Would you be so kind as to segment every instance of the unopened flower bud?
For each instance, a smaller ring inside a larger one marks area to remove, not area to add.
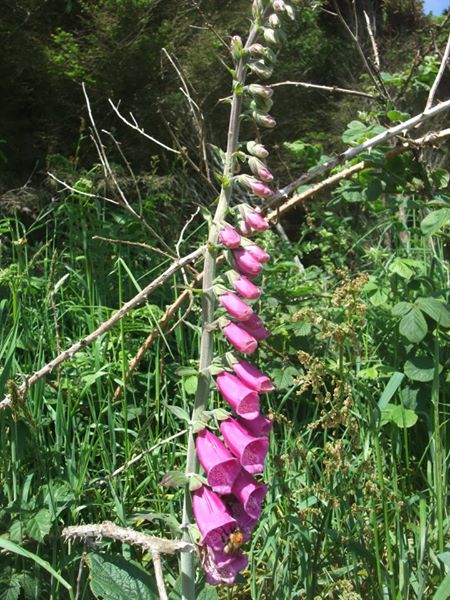
[[[255,157],[251,157],[248,161],[249,166],[252,172],[261,179],[266,182],[270,182],[273,181],[273,176],[266,166],[262,161]]]
[[[267,150],[263,145],[258,143],[254,141],[249,141],[247,144],[247,150],[252,156],[256,156],[258,158],[266,158],[270,154]]]
[[[243,54],[243,48],[242,39],[238,36],[236,35],[232,37],[231,44],[231,53],[233,58],[235,62],[239,61]]]
[[[265,231],[269,228],[269,224],[260,214],[256,212],[251,210],[252,211],[246,211],[245,216],[245,221],[250,227],[256,231],[261,232]]]
[[[241,239],[239,234],[233,227],[229,225],[225,225],[220,231],[218,236],[219,242],[228,248],[237,248],[240,244]]]
[[[267,128],[274,128],[276,125],[276,121],[270,114],[259,111],[253,111],[252,114],[253,118],[257,124],[259,126]]]
[[[272,13],[269,17],[268,21],[271,27],[274,28],[278,28],[281,26],[281,22],[277,14],[276,13]]]
[[[248,92],[253,96],[256,96],[266,98],[270,98],[273,94],[273,89],[268,86],[266,86],[258,84],[250,84],[247,88]]]
[[[273,192],[265,184],[250,176],[246,175],[240,175],[235,178],[240,184],[244,186],[250,191],[254,194],[261,197],[270,197]]]
[[[247,51],[253,56],[265,55],[266,47],[259,43],[254,43],[247,48]]]
[[[257,75],[263,79],[267,79],[271,77],[273,72],[273,67],[269,66],[262,60],[250,61],[247,66]]]
[[[281,41],[279,37],[278,32],[271,28],[267,27],[265,27],[264,29],[263,27],[263,32],[264,40],[269,44],[275,46],[277,46]]]
[[[266,113],[270,111],[273,105],[272,99],[268,97],[259,96],[255,96],[250,103],[249,108],[253,111],[266,112]]]
[[[273,9],[277,12],[283,12],[286,10],[286,6],[284,1],[282,0],[274,0],[273,3]]]
[[[295,20],[295,11],[293,7],[291,5],[287,4],[286,3],[285,8],[286,13],[291,20]]]

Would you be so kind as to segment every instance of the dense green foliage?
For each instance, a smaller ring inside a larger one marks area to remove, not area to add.
[[[265,296],[255,307],[275,334],[259,349],[259,357],[279,389],[263,401],[275,418],[266,478],[271,483],[264,513],[249,550],[250,562],[242,584],[229,591],[204,587],[203,598],[391,600],[409,598],[442,600],[450,595],[448,488],[449,447],[449,242],[450,198],[445,146],[388,155],[389,145],[362,156],[367,165],[354,176],[311,198],[283,222],[291,240],[283,241],[274,231],[263,240],[274,257],[265,272]],[[178,11],[157,0],[39,3],[27,0],[9,12],[12,53],[2,57],[2,81],[9,77],[8,118],[1,116],[8,184],[22,183],[38,158],[76,190],[66,194],[42,175],[38,190],[25,188],[3,196],[9,207],[30,206],[31,214],[9,210],[0,217],[0,398],[19,381],[96,327],[172,262],[153,249],[122,242],[157,244],[145,228],[122,209],[94,196],[107,194],[110,186],[96,157],[85,120],[80,82],[87,82],[99,128],[113,128],[136,172],[135,181],[111,143],[113,171],[149,224],[173,249],[181,228],[196,207],[214,202],[214,181],[207,183],[183,157],[172,158],[114,121],[105,97],[121,98],[148,132],[172,144],[163,122],[167,117],[196,161],[196,132],[191,122],[182,128],[188,110],[175,73],[167,63],[160,69],[161,47],[174,51],[205,115],[207,132],[214,143],[223,143],[227,110],[216,102],[230,92],[219,58],[226,53],[210,30],[189,28],[190,23],[205,24],[190,2],[178,2]],[[124,386],[126,367],[165,310],[179,295],[192,274],[178,274],[105,335],[28,390],[27,399],[0,413],[0,599],[155,598],[151,557],[130,546],[104,540],[92,546],[62,539],[63,526],[110,521],[155,535],[179,537],[182,491],[160,485],[166,471],[183,469],[185,453],[184,412],[189,413],[197,378],[183,368],[197,366],[200,310],[185,303],[173,320],[174,329],[157,337],[131,380]],[[363,140],[421,109],[440,62],[430,45],[430,27],[441,47],[446,32],[416,16],[409,3],[366,3],[375,6],[385,70],[382,75],[391,99],[382,98],[371,82],[346,68],[358,55],[335,21],[309,3],[290,33],[277,79],[308,79],[320,83],[358,86],[377,97],[371,101],[279,87],[273,109],[281,126],[264,141],[273,148],[272,159],[280,184],[323,160],[326,155]],[[221,35],[242,29],[247,2],[208,3],[208,16]],[[178,250],[182,256],[204,241],[207,224],[200,213],[189,226]],[[173,599],[179,598],[178,559],[163,557],[164,574]],[[418,48],[423,58],[411,72],[411,57]],[[412,17],[396,30],[402,7]],[[30,17],[16,33],[28,6]],[[31,30],[32,44],[23,43]],[[11,102],[19,94],[24,104]]]

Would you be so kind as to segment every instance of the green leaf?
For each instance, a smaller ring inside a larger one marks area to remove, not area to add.
[[[177,377],[178,376],[182,377],[187,376],[197,376],[198,374],[198,369],[194,367],[181,367],[176,370]]]
[[[91,590],[95,597],[107,600],[158,600],[158,596],[154,590],[154,585],[153,578],[143,569],[137,563],[125,559],[121,556],[116,556],[105,554],[101,554],[90,552],[85,559],[90,571],[90,584]]]
[[[441,208],[441,209],[434,211],[430,213],[422,220],[420,225],[422,233],[427,236],[433,235],[441,229],[446,226],[450,224],[450,208]]]
[[[369,182],[365,192],[368,201],[374,201],[378,199],[382,193],[383,189],[380,179],[374,179]]]
[[[16,577],[12,577],[8,582],[4,581],[0,581],[2,588],[0,594],[0,600],[17,600],[19,597],[21,589],[20,581]]]
[[[168,472],[161,478],[161,485],[165,487],[182,487],[187,484],[187,479],[185,473],[180,471],[173,470]]]
[[[414,307],[400,320],[399,332],[413,343],[419,343],[425,336],[427,334],[428,328],[426,321],[420,309]]]
[[[167,405],[167,407],[172,414],[176,417],[186,422],[190,422],[190,417],[188,413],[182,408],[174,405]]]
[[[389,422],[394,424],[400,428],[409,428],[415,425],[418,419],[417,414],[413,410],[405,408],[400,405],[395,405],[389,404],[385,406],[382,412],[382,424]]]
[[[429,357],[415,357],[406,362],[404,366],[404,371],[408,378],[414,381],[429,382],[433,380],[435,366],[433,358]],[[438,365],[439,373],[441,373],[443,369],[442,365]]]
[[[443,580],[436,591],[432,599],[433,600],[448,600],[450,597],[450,574],[448,574]]]
[[[217,600],[218,596],[217,589],[211,585],[207,584],[205,584],[205,585],[198,594],[197,596],[197,600]]]
[[[274,384],[276,388],[281,390],[286,389],[290,387],[294,384],[294,378],[298,376],[299,374],[298,370],[293,367],[288,367],[284,369],[274,369],[272,372],[272,379]]]
[[[437,555],[438,559],[445,565],[450,568],[450,553],[448,550]]]
[[[416,269],[422,266],[422,262],[411,259],[397,257],[393,260],[389,266],[389,271],[396,274],[405,279],[410,279],[414,274]]]
[[[395,110],[391,110],[393,111],[388,111],[386,114],[388,118],[391,122],[398,122],[396,121],[402,122],[410,118],[410,114],[402,112]]]
[[[74,598],[72,586],[58,573],[53,568],[48,562],[39,557],[39,556],[28,551],[7,539],[0,537],[0,547],[7,551],[32,560],[48,572],[68,590],[71,598]]]
[[[441,168],[437,168],[431,172],[430,178],[435,186],[439,189],[443,189],[447,187],[449,183],[450,179],[450,173],[445,169]]]
[[[450,327],[450,312],[446,305],[438,299],[430,297],[424,298],[418,298],[415,303],[420,309],[440,325],[446,328]]]
[[[303,321],[297,321],[293,323],[292,324],[292,329],[295,333],[295,335],[300,336],[306,336],[310,334],[311,332],[312,327],[311,323]]]
[[[399,372],[394,372],[391,377],[384,390],[378,402],[378,407],[381,411],[387,405],[396,392],[404,378],[404,374]]]
[[[194,395],[196,392],[198,384],[198,377],[196,376],[189,376],[183,380],[183,385],[187,395]]]
[[[42,542],[51,529],[52,519],[50,511],[45,508],[40,510],[28,520],[25,526],[25,529],[29,536],[39,542]]]
[[[413,306],[413,304],[408,302],[403,302],[403,301],[398,303],[393,307],[391,312],[393,316],[404,316]]]
[[[189,483],[189,491],[192,492],[198,489],[203,485],[207,485],[207,481],[206,478],[201,475],[197,474],[191,474],[193,475],[189,475],[188,479]]]
[[[386,290],[382,289],[377,289],[374,293],[369,296],[369,301],[372,305],[376,307],[384,305],[388,300],[388,294]]]

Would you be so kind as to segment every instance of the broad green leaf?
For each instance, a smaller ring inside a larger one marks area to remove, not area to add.
[[[410,114],[402,112],[396,110],[392,110],[387,112],[386,115],[391,122],[395,122],[397,121],[402,122],[410,118]]]
[[[448,600],[450,597],[450,574],[448,574],[443,580],[436,591],[432,599],[433,600]]]
[[[25,529],[29,536],[39,542],[42,542],[51,529],[52,519],[50,511],[45,508],[40,510],[28,520],[25,526]]]
[[[288,367],[284,369],[274,369],[272,372],[272,379],[274,384],[276,388],[280,390],[290,388],[294,383],[294,378],[298,376],[299,374],[298,370],[293,367]]]
[[[425,313],[429,316],[441,326],[446,328],[450,327],[450,312],[446,305],[438,299],[430,297],[424,298],[418,298],[415,303]]]
[[[441,229],[446,226],[450,224],[450,208],[441,208],[441,209],[434,211],[430,213],[422,220],[420,225],[422,233],[427,236],[433,235]]]
[[[172,414],[178,418],[185,421],[185,422],[189,422],[190,421],[190,417],[188,413],[182,408],[174,405],[167,405],[167,407]]]
[[[377,289],[374,294],[373,294],[369,296],[369,301],[372,305],[377,307],[380,306],[385,305],[388,300],[388,294],[386,290],[382,289]]]
[[[90,584],[91,590],[95,597],[99,599],[110,600],[158,600],[158,596],[155,592],[153,578],[143,569],[136,563],[125,559],[121,556],[102,554],[91,552],[86,557],[86,562],[90,570]]]
[[[374,179],[369,182],[368,186],[367,186],[365,194],[368,201],[374,201],[379,198],[383,191],[383,187],[381,181],[378,179]]]
[[[403,316],[413,307],[412,303],[402,301],[393,306],[392,311],[391,311],[393,316]]]
[[[198,369],[194,367],[181,367],[176,370],[176,374],[181,377],[190,376],[197,376],[198,374]]]
[[[7,539],[0,537],[0,547],[7,551],[29,559],[33,561],[44,569],[49,573],[66,588],[69,592],[71,599],[74,598],[72,586],[58,573],[53,568],[48,562],[39,557],[39,556],[28,551]]]
[[[450,174],[446,169],[440,168],[435,168],[431,173],[430,177],[434,185],[439,189],[443,189],[447,187],[449,183],[450,178]]]
[[[180,471],[173,470],[168,472],[161,478],[161,485],[167,487],[183,487],[187,483],[187,479],[185,473]]]
[[[393,260],[389,266],[389,271],[396,274],[405,279],[409,279],[415,274],[415,269],[418,269],[423,264],[418,261],[411,259],[397,257]]]
[[[415,357],[406,362],[404,366],[404,371],[408,378],[414,381],[428,382],[433,380],[435,367],[433,358],[429,357]],[[440,374],[443,368],[441,364],[438,367]]]
[[[425,336],[427,334],[428,328],[426,321],[420,309],[414,307],[400,320],[399,330],[400,334],[404,335],[408,340],[414,343],[420,342]]]
[[[378,402],[378,408],[381,410],[387,405],[396,392],[404,378],[404,374],[399,372],[394,372],[388,382]]]
[[[185,390],[188,395],[194,395],[196,392],[198,384],[198,377],[196,376],[189,376],[183,380],[183,385]]]
[[[197,600],[217,600],[218,598],[217,588],[212,586],[213,585],[206,584],[205,585],[198,594],[197,596]]]
[[[396,425],[400,428],[408,428],[414,426],[417,421],[418,417],[416,413],[413,410],[405,408],[400,405],[393,405],[389,404],[385,406],[382,412],[382,424],[390,422]]]
[[[448,567],[450,568],[450,552],[448,551],[438,554],[437,556],[440,561]]]
[[[292,324],[292,329],[295,333],[296,335],[301,336],[306,336],[310,334],[311,332],[312,327],[311,323],[304,321],[297,321]]]

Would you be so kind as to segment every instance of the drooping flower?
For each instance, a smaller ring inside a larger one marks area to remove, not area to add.
[[[261,506],[267,493],[267,485],[260,483],[256,480],[246,471],[243,468],[236,479],[235,479],[232,490],[233,495],[241,502],[246,513],[253,519],[259,519],[261,512]]]
[[[229,418],[221,423],[221,432],[231,452],[239,459],[242,467],[252,474],[261,473],[264,468],[264,461],[268,451],[269,442],[267,437],[257,437],[248,433],[248,431],[233,418]]]
[[[258,213],[254,211],[246,211],[244,219],[246,224],[256,231],[263,232],[269,228],[269,223]]]
[[[265,164],[258,158],[253,156],[248,159],[248,164],[252,172],[258,177],[265,182],[269,182],[273,181],[273,176]]]
[[[235,248],[239,247],[241,241],[241,237],[237,231],[233,227],[229,225],[225,225],[220,231],[218,236],[219,242],[228,248]]]
[[[239,321],[244,321],[249,319],[254,313],[253,309],[247,304],[238,296],[232,292],[227,292],[219,296],[219,301],[221,305],[225,308],[232,317]]]
[[[207,546],[201,546],[201,563],[204,570],[207,582],[212,585],[217,585],[221,584],[230,585],[234,584],[237,574],[244,569],[245,569],[248,563],[248,557],[242,553],[228,554],[222,551],[215,551]]]
[[[261,341],[265,339],[270,336],[271,332],[266,328],[263,321],[255,314],[246,321],[241,324],[243,329],[249,333],[252,337],[258,341]]]
[[[244,383],[237,377],[226,371],[224,371],[217,376],[216,381],[217,387],[224,398],[238,415],[248,419],[256,418],[259,414],[259,398],[258,394]]]
[[[250,244],[252,245],[247,245],[245,248],[255,259],[262,263],[267,262],[270,260],[270,255],[264,250],[259,246],[256,244]]]
[[[254,141],[250,141],[248,142],[247,143],[247,150],[250,154],[259,158],[266,158],[270,154],[267,150],[263,145],[258,143]]]
[[[221,498],[207,487],[203,485],[192,493],[192,508],[197,524],[202,535],[202,543],[216,550],[223,551],[224,541],[237,526],[237,522],[230,514]]]
[[[207,481],[214,491],[219,494],[227,494],[231,493],[233,484],[241,469],[239,462],[230,452],[219,438],[205,428],[198,433],[196,440],[196,447],[197,453],[200,463],[207,474]]]
[[[249,300],[254,300],[259,298],[261,294],[261,290],[246,277],[244,275],[240,275],[234,272],[236,276],[229,276],[230,281],[233,286],[238,293],[245,298]]]
[[[237,419],[238,423],[242,426],[251,434],[258,437],[265,436],[269,436],[271,430],[273,426],[272,420],[261,414],[255,419],[249,420],[240,417]]]
[[[253,278],[257,277],[262,270],[262,265],[260,261],[246,249],[241,248],[233,251],[233,257],[236,268],[238,272],[252,279]]]
[[[244,329],[242,328],[242,324],[238,324],[230,322],[223,328],[223,332],[226,338],[236,350],[245,354],[251,354],[257,349],[257,342],[255,338]]]
[[[238,359],[234,360],[230,359],[230,365],[238,377],[250,388],[259,393],[267,393],[274,390],[274,387],[269,377],[263,373],[253,365],[244,359]]]
[[[242,185],[255,195],[262,197],[270,197],[273,193],[271,189],[269,188],[263,183],[257,179],[248,175],[238,175],[235,179]]]

